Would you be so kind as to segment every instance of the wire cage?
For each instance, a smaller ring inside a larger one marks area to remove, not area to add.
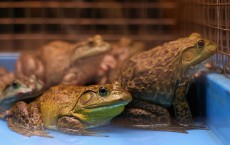
[[[214,65],[222,69],[223,73],[228,74],[229,76],[230,70],[230,4],[229,0],[191,0],[189,1],[183,0],[178,1],[183,12],[180,17],[180,24],[182,31],[180,32],[189,33],[192,31],[196,31],[200,33],[211,40],[212,40],[218,45],[218,49],[216,54],[213,60]]]
[[[77,41],[95,34],[101,34],[106,40],[111,41],[117,40],[121,38],[121,36],[127,36],[135,40],[139,40],[144,41],[152,45],[175,38],[173,34],[174,27],[176,24],[176,12],[175,14],[176,4],[174,0],[160,0],[156,1],[146,0],[141,1],[135,0],[77,0],[67,0],[63,1],[59,0],[47,0],[49,1],[41,0],[6,0],[0,2],[0,39],[3,49],[19,51],[26,49],[34,49],[44,44],[45,42],[59,39],[71,41]]]
[[[96,34],[102,35],[105,40],[112,42],[117,41],[125,35],[131,39],[145,42],[147,50],[157,45],[177,38],[187,36],[193,32],[201,33],[204,37],[214,41],[219,46],[216,54],[212,59],[214,66],[218,66],[225,75],[230,77],[230,4],[229,0],[0,0],[0,52],[19,52],[37,49],[48,42],[55,40],[64,40],[72,42],[76,42]],[[52,144],[57,142],[80,144],[88,143],[95,144],[95,142],[120,144],[121,143],[127,144],[128,140],[132,144],[150,144],[160,142],[165,145],[165,141],[171,143],[177,141],[187,144],[207,144],[211,145],[222,144],[214,135],[219,135],[220,139],[226,138],[226,144],[229,144],[229,117],[229,88],[230,82],[225,76],[213,74],[215,75],[198,85],[190,95],[194,102],[191,102],[193,111],[203,111],[207,124],[212,125],[211,131],[207,130],[200,132],[189,132],[189,134],[175,134],[167,133],[165,137],[158,133],[154,134],[138,130],[132,130],[128,133],[124,130],[120,128],[108,128],[114,131],[109,138],[92,138],[83,140],[76,137],[59,135],[51,131],[55,136],[57,140],[38,138],[30,138],[26,140],[28,144],[45,142],[47,144]],[[1,131],[0,145],[3,140],[5,144],[11,142],[21,144],[26,138],[12,134],[11,133],[4,122],[0,121]],[[12,69],[18,56],[6,60],[7,68],[10,63]],[[118,141],[117,131],[122,139]],[[223,132],[218,129],[225,129]],[[10,135],[13,139],[9,140]],[[224,86],[222,89],[220,83]]]
[[[48,42],[54,40],[60,39],[75,42],[95,34],[101,34],[107,41],[117,41],[123,36],[127,36],[135,40],[143,41],[147,44],[147,48],[151,48],[158,44],[183,36],[195,31],[216,42],[218,46],[218,50],[213,62],[226,73],[230,72],[230,25],[230,4],[228,0],[157,0],[153,1],[149,0],[144,0],[140,1],[136,0],[80,0],[67,0],[63,1],[59,0],[2,0],[0,3],[0,35],[1,51],[15,51],[32,50],[38,48]]]

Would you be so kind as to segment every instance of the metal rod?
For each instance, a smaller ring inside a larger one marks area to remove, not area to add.
[[[99,19],[93,18],[78,18],[80,19],[65,18],[65,22],[60,21],[60,19],[58,18],[50,18],[45,20],[45,22],[43,18],[5,18],[0,18],[0,25],[3,24],[8,24],[13,21],[11,20],[13,19],[15,25],[16,24],[55,24],[64,23],[70,25],[78,24],[79,25],[83,25],[102,24],[123,25],[124,24],[124,20],[119,18],[113,19],[115,18],[97,18]],[[131,19],[130,18],[125,20],[127,24],[138,25],[151,25],[155,24],[168,25],[174,25],[176,24],[176,20],[172,18],[168,18],[150,19],[141,18]]]
[[[118,8],[121,6],[116,5],[115,6],[113,2],[80,2],[74,1],[76,2],[64,1],[51,1],[47,2],[37,1],[28,1],[27,0],[26,5],[24,1],[22,2],[0,2],[0,8],[6,8],[4,7],[13,8],[28,8],[26,7],[33,8],[40,8],[44,6],[47,8],[56,8],[61,5],[63,9],[64,8]],[[176,6],[177,5],[173,2],[147,2],[149,3],[145,6],[140,5],[140,3],[138,2],[133,2],[128,4],[126,3],[122,3],[122,8],[138,8],[138,9],[142,7],[149,8],[175,8]]]

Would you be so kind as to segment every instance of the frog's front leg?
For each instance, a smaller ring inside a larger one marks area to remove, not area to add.
[[[188,89],[189,88],[191,83],[189,82],[182,84],[178,86],[177,87],[174,94],[173,104],[175,115],[180,125],[184,126],[188,126],[192,124],[192,117],[188,102],[187,103],[186,96]]]
[[[26,136],[41,136],[50,137],[47,132],[44,131],[43,123],[39,109],[36,103],[34,102],[27,104],[25,102],[19,101],[21,102],[17,102],[11,109],[9,114],[8,115],[7,120],[9,128],[17,132]]]
[[[74,117],[64,116],[62,117],[60,117],[57,122],[57,129],[65,133],[69,134],[86,135],[90,135],[88,136],[95,135],[95,133],[87,131],[84,124],[81,121]]]
[[[61,84],[68,85],[84,85],[86,83],[87,79],[86,76],[87,78],[86,74],[79,69],[75,67],[74,67],[69,70],[67,72],[64,76],[62,80],[61,79]]]

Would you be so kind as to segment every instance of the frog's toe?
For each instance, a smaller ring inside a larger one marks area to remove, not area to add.
[[[100,130],[102,131],[86,131],[86,134],[84,135],[89,136],[103,137],[108,137],[108,135],[103,135],[99,133],[103,133],[107,131]]]
[[[193,124],[181,125],[182,126],[188,129],[188,130],[192,130],[196,129],[201,130],[208,130],[208,128],[204,125],[198,125],[191,123]]]
[[[20,134],[27,136],[27,137],[36,136],[48,137],[52,138],[53,137],[49,135],[48,132],[46,132],[42,130],[30,130],[27,128],[25,128],[19,125],[17,126],[9,125],[9,128],[14,131]]]
[[[105,133],[109,131],[107,130],[99,130],[91,131],[87,130],[88,135],[90,136],[103,137],[108,137],[110,136],[106,135],[100,133]]]
[[[47,133],[49,132],[41,131],[26,131],[24,135],[23,133],[23,135],[30,137],[31,136],[39,136],[51,138],[54,138]],[[20,133],[22,134],[22,132]]]
[[[65,133],[75,135],[87,136],[91,136],[104,137],[108,137],[106,135],[102,135],[98,134],[103,132],[98,131],[94,131],[82,130],[67,128],[60,130]]]

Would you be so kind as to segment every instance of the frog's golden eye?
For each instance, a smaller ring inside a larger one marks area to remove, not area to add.
[[[199,40],[197,43],[198,48],[203,48],[205,45],[205,41],[203,40]]]
[[[99,95],[103,97],[108,95],[109,93],[108,89],[105,87],[100,87],[99,90]]]

